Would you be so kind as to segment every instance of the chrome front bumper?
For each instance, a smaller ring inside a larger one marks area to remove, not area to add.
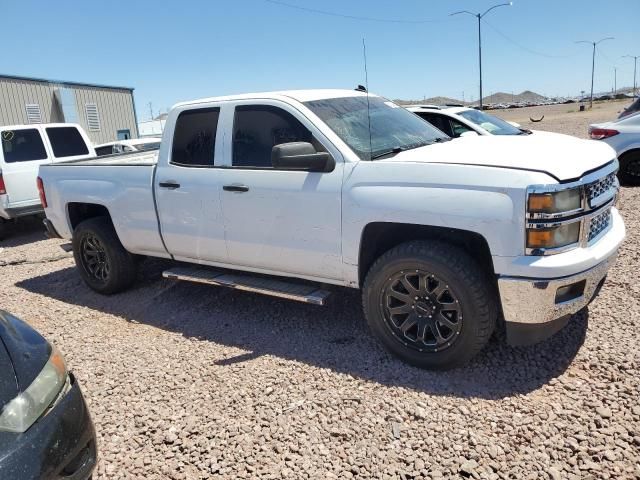
[[[617,258],[617,250],[607,259],[588,270],[574,275],[552,279],[538,279],[502,276],[498,278],[498,284],[504,318],[507,325],[507,343],[518,345],[535,343],[552,335],[564,325],[570,316],[588,305],[597,294],[609,270]]]

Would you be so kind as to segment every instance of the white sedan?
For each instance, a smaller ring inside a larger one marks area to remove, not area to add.
[[[160,148],[161,137],[150,137],[145,138],[120,140],[102,144],[95,146],[96,155],[100,156],[141,151],[156,150]]]
[[[469,107],[458,106],[416,105],[405,107],[410,111],[416,114],[452,138],[457,138],[464,135],[468,132],[474,132],[478,135],[526,135],[533,132],[523,129],[516,123],[512,122],[508,122],[497,117]]]
[[[590,125],[589,130],[589,134],[592,139],[597,140],[604,141],[616,150],[620,166],[618,174],[620,180],[623,184],[640,186],[640,112],[632,115],[624,117],[614,121]]]

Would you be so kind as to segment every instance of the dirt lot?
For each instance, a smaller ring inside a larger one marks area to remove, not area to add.
[[[578,103],[502,110],[496,110],[488,112],[510,121],[519,122],[523,128],[551,131],[563,133],[579,137],[588,138],[588,126],[592,123],[599,123],[616,119],[620,111],[631,103],[631,100],[621,100],[617,101],[595,102],[593,109],[580,112]],[[529,119],[538,120],[544,116],[540,122],[533,122]]]
[[[599,298],[551,340],[531,348],[509,348],[496,338],[468,367],[437,374],[412,368],[392,358],[367,334],[357,291],[339,291],[327,307],[316,307],[218,288],[176,283],[159,278],[164,262],[147,260],[134,290],[114,297],[102,297],[89,290],[76,274],[72,259],[58,248],[59,241],[44,240],[37,223],[27,223],[0,246],[0,306],[27,320],[60,347],[82,385],[98,432],[100,456],[97,479],[297,478],[595,478],[640,478],[640,334],[639,231],[640,189],[623,189],[619,203],[628,227],[628,238]],[[534,127],[584,135],[589,122],[609,119],[621,106],[609,103],[587,113],[567,113],[575,104],[544,109],[545,120]],[[529,127],[526,118],[542,113],[531,109],[500,113]]]

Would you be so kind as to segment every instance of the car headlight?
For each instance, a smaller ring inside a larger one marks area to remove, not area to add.
[[[528,197],[527,210],[529,214],[545,214],[549,215],[558,214],[565,214],[581,210],[582,206],[582,199],[583,197],[581,188],[572,188],[574,189],[563,190],[555,192],[535,193],[530,193]]]
[[[539,228],[527,228],[527,248],[532,249],[554,249],[564,247],[578,243],[580,238],[580,221],[554,226]]]
[[[49,359],[42,370],[26,390],[14,398],[5,406],[0,415],[0,430],[18,433],[26,432],[47,409],[57,397],[67,382],[68,374],[64,360],[62,356],[54,346]]]

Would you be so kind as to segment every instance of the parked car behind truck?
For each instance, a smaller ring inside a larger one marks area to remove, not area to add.
[[[36,180],[39,166],[65,160],[83,159],[95,156],[95,152],[86,134],[78,124],[38,124],[36,125],[17,125],[0,127],[0,141],[2,145],[0,152],[0,237],[7,231],[9,221],[22,217],[43,213],[38,194]]]
[[[597,294],[625,236],[624,224],[614,204],[618,189],[615,152],[606,145],[562,136],[507,138],[479,136],[456,142],[416,116],[381,97],[347,90],[309,90],[210,98],[176,105],[169,115],[159,153],[135,154],[41,166],[40,173],[47,227],[52,235],[72,240],[79,275],[95,291],[109,295],[130,287],[136,279],[136,256],[145,255],[180,260],[193,266],[168,269],[164,277],[236,288],[323,305],[330,285],[361,289],[364,311],[370,328],[386,347],[409,363],[423,367],[446,368],[465,363],[487,343],[500,316],[505,318],[508,341],[513,344],[533,343],[552,335]]]
[[[640,112],[620,118],[614,121],[590,125],[589,130],[589,134],[592,139],[601,141],[611,146],[616,152],[620,165],[618,176],[622,183],[631,186],[640,186]]]

